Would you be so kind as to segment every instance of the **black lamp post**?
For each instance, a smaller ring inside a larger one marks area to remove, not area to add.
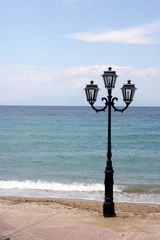
[[[128,83],[123,85],[122,89],[123,99],[126,105],[125,107],[121,108],[117,108],[115,105],[115,101],[119,100],[118,99],[117,97],[112,97],[112,90],[115,86],[116,80],[118,76],[117,76],[115,71],[114,70],[113,72],[111,67],[109,67],[107,72],[106,70],[102,76],[104,81],[105,89],[106,87],[108,91],[108,95],[107,98],[102,98],[102,101],[105,101],[105,105],[102,109],[97,109],[94,105],[95,101],[96,103],[97,96],[99,89],[97,84],[96,86],[92,80],[89,85],[87,85],[85,89],[87,100],[91,106],[96,112],[105,111],[108,106],[108,136],[107,157],[107,162],[105,170],[105,178],[104,182],[105,186],[105,200],[103,206],[103,216],[106,217],[112,217],[116,216],[115,211],[113,197],[113,186],[114,182],[113,179],[113,175],[114,171],[112,166],[112,162],[111,157],[112,159],[111,142],[111,108],[112,108],[116,111],[122,112],[128,108],[129,104],[133,101],[133,97],[136,89],[134,83],[133,85],[129,79]]]

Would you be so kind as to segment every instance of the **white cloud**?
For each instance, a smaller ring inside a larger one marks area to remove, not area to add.
[[[110,42],[117,43],[136,44],[151,44],[160,43],[160,36],[158,37],[157,38],[156,34],[160,34],[160,21],[156,21],[151,23],[139,26],[128,28],[119,29],[109,30],[106,31],[93,33],[94,32],[81,32],[72,34],[67,36],[67,38],[84,41],[91,42]]]
[[[83,89],[88,82],[93,79],[99,85],[101,92],[99,100],[101,95],[106,94],[106,90],[104,89],[102,77],[103,71],[107,69],[109,65],[103,65],[99,64],[92,66],[76,66],[65,68],[61,68],[57,69],[47,66],[0,65],[0,104],[21,104],[26,103],[32,104],[32,99],[38,99],[36,104],[43,104],[43,99],[50,99],[46,102],[53,105],[56,98],[56,104],[84,104],[86,103]],[[128,79],[131,79],[138,89],[135,96],[134,105],[160,105],[160,99],[159,95],[160,83],[159,79],[160,73],[160,69],[156,68],[146,68],[138,69],[131,66],[126,66],[112,65],[112,68],[116,71],[119,76],[117,80],[116,87],[114,90],[114,96],[118,96],[121,100],[122,98],[120,89],[124,83],[126,83]],[[66,99],[72,99],[71,103]]]

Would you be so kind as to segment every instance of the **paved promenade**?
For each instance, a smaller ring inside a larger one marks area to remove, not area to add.
[[[52,203],[46,204],[40,202],[20,203],[5,201],[0,201],[0,236],[5,236],[10,238],[10,240],[107,240],[105,239],[114,240],[152,240],[160,240],[160,234],[159,225],[160,221],[159,214],[155,218],[151,213],[151,216],[135,216],[123,215],[119,213],[117,217],[115,218],[104,219],[101,213],[93,210],[89,211],[86,209],[80,209],[76,207],[68,206],[57,203]]]

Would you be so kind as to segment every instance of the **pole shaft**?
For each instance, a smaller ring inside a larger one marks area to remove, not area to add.
[[[111,113],[112,101],[111,89],[109,89],[108,92],[108,137],[107,154],[107,162],[105,170],[105,178],[104,182],[105,186],[105,200],[103,206],[103,213],[104,217],[113,217],[115,216],[115,212],[113,198],[113,183],[114,185],[113,177],[113,173],[114,173],[112,165],[112,159],[111,161],[112,155],[111,137]]]

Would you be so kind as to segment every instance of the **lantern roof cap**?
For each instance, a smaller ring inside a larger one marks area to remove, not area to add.
[[[113,76],[113,75],[117,77],[119,76],[116,74],[116,71],[112,70],[112,67],[108,67],[108,70],[105,70],[103,74],[101,75],[103,76],[108,75],[109,76]]]

